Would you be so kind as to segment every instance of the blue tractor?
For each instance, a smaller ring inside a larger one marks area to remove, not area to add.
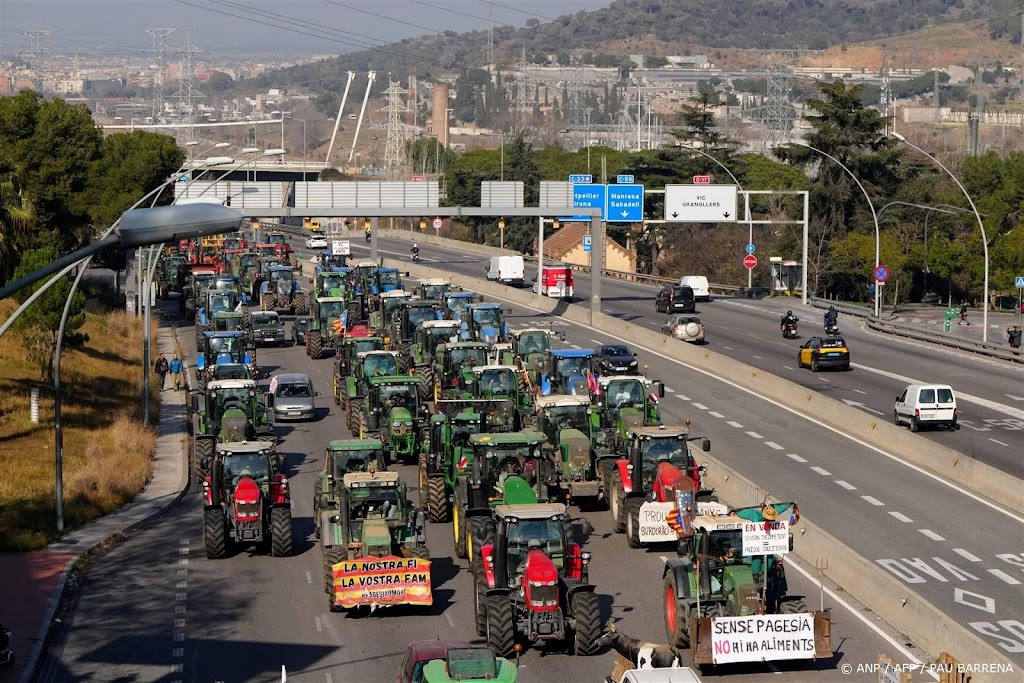
[[[291,266],[273,266],[268,269],[260,289],[260,303],[262,311],[276,311],[285,309],[297,315],[306,315],[309,311],[306,295],[302,291],[294,271]]]
[[[589,396],[592,391],[599,391],[595,351],[588,349],[560,349],[549,351],[546,367],[540,378],[540,392],[545,396],[556,394]]]
[[[245,364],[250,370],[250,375],[255,378],[258,373],[256,366],[255,352],[245,332],[240,331],[230,332],[204,332],[200,346],[196,364],[196,379],[199,390],[203,391],[208,380],[212,378],[214,368],[219,365],[230,364]]]
[[[505,311],[500,304],[491,303],[487,304],[470,304],[461,310],[460,339],[464,341],[482,341],[490,344],[506,342],[509,338],[509,329],[504,317]]]
[[[458,321],[461,320],[461,313],[463,309],[483,298],[472,292],[459,291],[461,292],[450,292],[443,295],[445,319]]]

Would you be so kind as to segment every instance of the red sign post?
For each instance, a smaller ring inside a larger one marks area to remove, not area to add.
[[[746,255],[743,260],[743,265],[749,270],[751,270],[757,266],[758,261],[755,255]]]
[[[693,177],[693,184],[711,184],[711,177],[706,175],[698,175]]]

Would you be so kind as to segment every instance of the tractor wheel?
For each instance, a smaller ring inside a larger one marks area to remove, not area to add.
[[[227,545],[227,526],[223,511],[219,508],[209,508],[204,510],[204,524],[203,531],[205,551],[208,559],[220,559],[225,556]]]
[[[366,415],[361,410],[358,416],[358,434],[352,435],[357,438],[362,439],[367,438],[368,431],[368,427]]]
[[[266,312],[275,310],[275,296],[272,292],[262,293],[260,299],[260,311]]]
[[[508,657],[513,654],[515,643],[515,636],[512,609],[508,596],[499,595],[486,598],[486,638],[488,646],[500,657]]]
[[[299,266],[299,262],[297,254],[293,252],[289,257],[289,263],[291,267],[296,268]]]
[[[671,572],[666,574],[663,587],[665,627],[669,646],[686,650],[689,646],[688,620],[689,616],[688,611],[685,606],[677,597],[677,590],[675,576]]]
[[[329,607],[331,612],[341,611],[341,608],[334,605],[334,587],[333,566],[344,559],[344,555],[342,547],[338,546],[333,546],[322,550],[323,555],[324,577],[324,588],[325,592],[329,597]]]
[[[295,314],[301,316],[307,315],[309,312],[308,302],[305,295],[301,293],[294,293],[292,302]]]
[[[312,330],[307,332],[306,343],[306,347],[307,355],[314,360],[320,358],[323,344],[320,330]]]
[[[615,466],[615,461],[611,459],[603,459],[599,461],[598,474],[602,492],[603,492],[603,504],[610,509],[610,504],[612,489],[612,483]]]
[[[418,389],[419,397],[422,402],[433,401],[434,369],[429,365],[422,368],[420,372],[420,383]]]
[[[314,486],[313,508],[314,508],[313,514],[316,538],[320,538],[321,533],[320,524],[320,512],[321,506],[320,504],[323,493],[322,488],[322,480],[318,479]]]
[[[595,593],[588,591],[581,591],[573,594],[571,601],[573,614],[575,618],[575,630],[572,648],[574,654],[585,656],[593,655],[599,648],[597,640],[601,634],[601,626],[600,607],[598,597]]]
[[[609,497],[609,508],[613,532],[622,533],[625,531],[625,520],[626,500],[620,475],[613,471],[611,477],[611,487]]]
[[[628,547],[633,548],[638,548],[642,547],[639,536],[640,518],[640,509],[645,500],[641,498],[627,498],[624,513],[625,511],[626,537]]]
[[[414,558],[428,560],[430,559],[429,548],[425,546],[414,546],[409,549],[409,557]]]
[[[276,557],[282,557],[291,555],[292,551],[292,520],[290,508],[285,507],[275,507],[271,509],[271,547],[272,555]]]
[[[196,335],[197,347],[202,347],[202,342],[204,333],[209,331],[209,326],[197,322],[196,326]]]
[[[453,527],[455,554],[458,558],[465,559],[468,557],[467,548],[467,535],[464,526],[466,521],[463,508],[456,503],[453,507],[452,511],[453,517]]]
[[[474,586],[475,591],[474,610],[474,617],[477,634],[479,636],[486,636],[487,632],[487,598],[486,594],[487,588],[487,584],[481,567],[479,572],[475,573]]]
[[[350,432],[353,437],[358,437],[358,431],[360,423],[360,418],[362,411],[362,399],[356,398],[352,399],[349,399],[348,412],[348,423]]]
[[[429,522],[438,523],[442,523],[447,522],[450,516],[448,507],[449,503],[447,496],[446,483],[443,477],[433,477],[428,479],[427,484],[427,510]]]
[[[479,555],[480,548],[487,543],[489,543],[494,532],[494,526],[490,519],[486,517],[479,516],[469,518],[468,530],[467,551],[468,557],[471,561]]]
[[[810,612],[803,598],[783,598],[778,605],[778,614],[805,614]]]
[[[210,474],[211,470],[210,461],[214,455],[214,443],[213,439],[197,438],[194,441],[194,470],[197,483],[201,485]],[[202,463],[204,459],[207,461],[205,468]]]

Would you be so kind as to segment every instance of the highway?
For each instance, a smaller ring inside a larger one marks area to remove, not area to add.
[[[822,311],[811,307],[803,309],[798,298],[754,300],[719,298],[707,303],[697,302],[698,313],[706,326],[707,348],[790,380],[877,416],[881,420],[892,420],[894,399],[910,383],[948,383],[958,394],[960,431],[921,431],[920,436],[942,444],[1022,479],[1024,472],[1024,371],[1009,364],[964,354],[918,342],[912,342],[865,330],[857,319],[840,316],[841,331],[849,343],[854,371],[813,373],[797,369],[797,348],[810,336],[823,334]],[[605,278],[602,284],[602,312],[658,330],[668,316],[654,311],[655,288]],[[421,244],[421,257],[425,265],[449,269],[454,273],[482,278],[487,258]],[[779,318],[790,307],[800,318],[801,340],[783,340],[779,331]],[[409,243],[403,239],[381,238],[379,248],[381,256],[409,260]],[[589,305],[590,289],[589,275],[576,273],[576,305]],[[370,253],[360,233],[351,243],[357,258]]]
[[[429,524],[427,534],[433,562],[434,605],[429,611],[383,610],[363,618],[329,612],[320,580],[321,559],[312,534],[312,487],[326,441],[347,435],[340,411],[330,400],[332,360],[311,361],[300,348],[261,349],[260,364],[271,371],[308,372],[320,392],[318,421],[278,426],[292,487],[297,555],[281,559],[242,551],[221,560],[205,560],[201,534],[201,504],[193,491],[160,518],[138,530],[93,563],[39,680],[225,681],[277,681],[284,665],[289,681],[391,681],[407,643],[416,639],[455,638],[474,640],[471,582],[465,561],[454,560],[450,525]],[[816,474],[755,441],[745,430],[796,448],[810,440],[849,455],[863,457],[840,438],[803,425],[788,435],[776,429],[777,411],[726,387],[698,392],[686,388],[707,380],[660,358],[643,354],[654,376],[672,377],[663,412],[668,423],[694,417],[694,430],[711,436],[715,456],[743,465],[755,451],[761,469],[774,467],[789,486],[765,485],[778,495],[796,494],[804,513],[825,524],[838,516],[837,496]],[[654,641],[663,641],[660,592],[662,559],[672,549],[629,550],[622,535],[610,533],[607,511],[585,514],[596,528],[584,545],[593,555],[591,578],[597,587],[604,618],[614,618],[625,633]],[[801,682],[877,681],[870,669],[882,652],[903,663],[914,655],[900,652],[907,639],[876,619],[865,606],[844,602],[850,597],[836,591],[824,597],[824,606],[833,608],[833,660],[802,665],[720,667],[714,674],[751,683],[777,681],[778,672],[794,671]],[[614,665],[614,655],[606,653],[587,658],[528,648],[520,660],[519,681],[601,681]],[[877,525],[881,549],[892,550],[891,518],[850,498],[846,511],[872,515],[858,523]],[[792,590],[808,595],[810,605],[819,605],[815,569],[787,561]],[[570,345],[585,346],[605,339],[579,327],[560,323]],[[849,480],[882,497],[876,478],[844,474]],[[533,311],[514,309],[510,323],[522,327],[537,320]],[[903,539],[917,556],[926,546],[910,532]],[[402,477],[415,488],[415,468],[401,467]],[[191,340],[189,325],[184,325],[183,341]],[[743,421],[744,429],[728,425],[733,419]],[[814,462],[833,468],[832,458]],[[911,644],[904,652],[923,654]]]

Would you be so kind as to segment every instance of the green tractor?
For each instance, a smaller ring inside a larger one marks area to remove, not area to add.
[[[403,362],[403,372],[408,372],[413,363],[411,349],[415,341],[415,334],[421,324],[429,322],[440,322],[442,317],[441,302],[436,300],[420,300],[409,299],[400,302],[398,306],[392,310],[391,316],[388,320],[390,325],[389,329],[391,341],[391,348],[399,352]]]
[[[504,418],[504,422],[492,421],[490,431],[518,431],[535,428],[537,422],[534,407],[534,399],[527,390],[520,370],[514,366],[504,365],[482,365],[472,368],[472,382],[470,386],[472,393],[476,398],[503,401],[506,405],[501,414]]]
[[[313,500],[315,531],[319,539],[321,532],[320,510],[325,509],[333,509],[337,507],[344,476],[351,472],[373,472],[387,470],[384,460],[383,446],[379,440],[365,439],[343,439],[330,441],[325,449],[323,469],[314,486],[314,496]]]
[[[363,337],[344,337],[340,342],[334,362],[333,389],[336,404],[345,406],[346,411],[348,405],[347,380],[353,374],[358,354],[374,351],[382,351],[384,347],[384,341],[382,337]]]
[[[369,392],[369,379],[373,377],[394,376],[399,374],[397,354],[391,351],[378,350],[376,351],[362,351],[357,353],[351,365],[349,375],[344,378],[344,387],[341,400],[343,408],[346,412],[349,431],[354,434],[358,433],[360,412]]]
[[[681,510],[690,510],[689,514],[680,514],[677,524],[677,557],[666,560],[663,572],[663,599],[666,633],[669,646],[690,650],[694,663],[701,668],[715,664],[718,655],[713,651],[712,621],[734,617],[762,617],[746,622],[754,631],[749,636],[778,637],[781,627],[786,627],[786,633],[800,639],[802,653],[792,655],[799,659],[831,657],[831,611],[811,611],[803,596],[789,594],[782,556],[793,548],[793,535],[788,531],[800,520],[796,503],[788,502],[728,510],[714,514],[706,514],[697,509],[695,494],[691,487],[676,490],[675,503]],[[778,549],[765,555],[760,544],[751,549],[744,546],[744,528],[772,526],[772,535],[782,536]],[[729,662],[762,662],[765,653],[737,651],[732,652]],[[795,620],[806,624],[806,632],[801,633],[792,628]]]
[[[157,272],[157,297],[164,300],[172,293],[182,294],[185,283],[187,257],[175,255],[161,257]]]
[[[411,376],[393,376],[370,377],[366,398],[360,405],[359,418],[359,438],[379,436],[387,448],[390,463],[400,459],[409,464],[417,459],[421,446],[423,426],[429,413],[425,405],[419,403],[418,392],[419,379]]]
[[[472,451],[469,442],[472,435],[491,431],[490,425],[502,403],[488,400],[469,399],[465,400],[440,400],[435,403],[435,413],[429,419],[429,433],[425,438],[419,461],[419,482],[421,506],[426,509],[429,521],[437,523],[445,522],[450,519],[454,491],[458,478],[466,474]]]
[[[398,289],[380,293],[380,294],[372,298],[368,321],[370,327],[379,330],[390,329],[390,323],[395,313],[403,303],[412,299],[412,294]]]
[[[544,451],[546,436],[540,432],[525,431],[519,432],[474,434],[470,436],[470,451],[465,474],[461,474],[456,482],[452,506],[453,532],[457,557],[473,559],[474,548],[478,548],[491,537],[494,523],[492,512],[494,505],[529,503],[549,500],[552,489],[557,493],[558,482],[548,456]]]
[[[197,345],[201,344],[203,333],[211,330],[213,317],[219,313],[228,312],[246,312],[242,296],[237,292],[226,290],[206,289],[204,293],[202,307],[197,310],[195,318],[195,332]]]
[[[548,443],[556,449],[556,459],[560,472],[560,484],[568,499],[574,500],[579,504],[594,505],[600,497],[599,454],[603,447],[598,410],[592,406],[588,396],[553,395],[536,398],[537,429],[547,436]]]
[[[541,376],[546,366],[548,353],[552,348],[552,342],[557,336],[551,329],[537,328],[527,328],[513,331],[511,335],[511,353],[513,357],[511,361],[505,360],[506,364],[516,363],[524,369],[531,388],[539,386]],[[560,337],[561,341],[565,342],[565,334],[561,333]]]
[[[201,301],[200,296],[203,290],[210,288],[217,276],[216,266],[203,264],[191,264],[187,266],[188,274],[183,286],[182,295],[179,300],[179,314],[188,319],[194,319]]]
[[[600,390],[600,422],[605,444],[613,453],[621,453],[629,439],[629,433],[634,427],[655,426],[662,424],[658,402],[665,394],[664,383],[652,381],[642,376],[618,375],[600,377],[599,382]],[[651,389],[656,383],[657,387],[656,392]]]
[[[442,320],[427,320],[419,325],[414,331],[412,343],[409,348],[409,370],[421,378],[420,391],[420,397],[422,401],[434,400],[434,362],[439,345],[456,342],[458,338],[459,325],[458,321]]]
[[[344,562],[366,558],[430,559],[424,533],[425,522],[423,512],[412,506],[407,497],[407,490],[396,472],[384,471],[372,472],[345,472],[333,499],[322,497],[318,508],[321,549],[325,591],[329,596],[329,607],[332,612],[372,604],[401,604],[408,601],[409,592],[400,590],[393,601],[369,591],[358,594],[352,602],[346,599],[348,593],[338,589],[345,587],[344,568],[339,568]],[[424,582],[428,602],[418,601],[414,604],[429,604],[430,572]]]
[[[276,438],[273,431],[272,411],[260,401],[256,380],[225,379],[208,383],[204,393],[193,392],[191,429],[193,440],[193,462],[197,481],[202,482],[210,475],[211,462],[218,442],[232,442],[253,441],[268,442],[268,448],[275,453]]]
[[[268,545],[272,555],[278,557],[292,555],[292,524],[289,485],[285,475],[277,471],[272,443],[243,441],[217,443],[208,475],[202,479],[204,508],[203,533],[206,556],[210,559],[220,559],[226,555],[229,543]]]
[[[340,290],[331,290],[331,296],[313,296],[310,301],[310,316],[306,336],[306,351],[308,356],[313,359],[320,359],[324,346],[338,350],[344,337],[343,327],[348,318],[348,299],[342,295],[334,296]]]
[[[440,278],[435,278],[422,281],[413,289],[414,297],[425,300],[443,300],[449,294],[455,291],[462,291],[462,287],[455,287],[450,281]]]
[[[473,398],[471,387],[474,380],[473,368],[486,363],[488,351],[487,343],[478,341],[439,344],[436,348],[434,362],[434,399]]]
[[[517,666],[507,659],[495,656],[494,651],[489,648],[466,648],[449,648],[444,657],[428,660],[422,667],[422,683],[517,683]]]

